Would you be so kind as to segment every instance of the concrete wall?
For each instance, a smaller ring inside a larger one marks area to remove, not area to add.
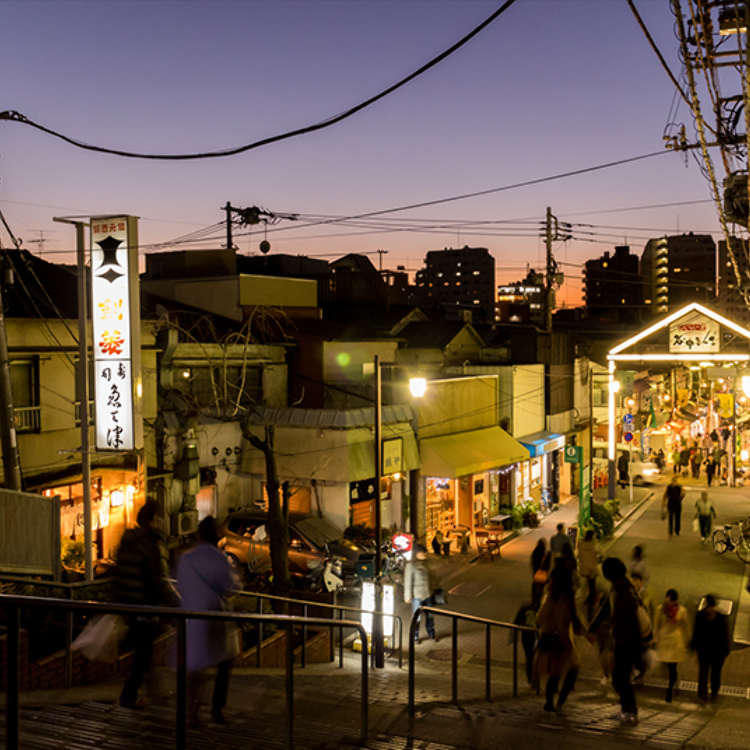
[[[317,280],[309,279],[242,274],[239,277],[239,304],[244,307],[253,306],[282,307],[317,307]]]

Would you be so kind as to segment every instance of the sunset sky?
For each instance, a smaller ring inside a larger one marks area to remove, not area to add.
[[[568,280],[558,301],[576,305],[580,291],[580,263],[626,241],[639,255],[648,237],[680,231],[714,232],[718,227],[707,183],[692,159],[671,153],[590,174],[384,216],[362,227],[312,223],[502,186],[660,150],[674,89],[623,0],[520,0],[458,52],[396,92],[336,126],[228,158],[188,162],[144,161],[86,152],[19,123],[0,123],[0,205],[14,232],[49,260],[71,262],[74,230],[52,222],[53,215],[127,213],[141,216],[140,236],[143,249],[222,221],[224,202],[302,215],[298,223],[283,221],[267,230],[273,251],[316,255],[387,250],[384,266],[417,269],[427,251],[465,244],[488,247],[497,261],[497,283],[521,278],[528,264],[541,267],[545,248],[536,235],[548,204],[560,220],[597,225],[576,230],[594,242],[572,241],[555,245]],[[3,3],[2,110],[16,110],[46,126],[87,143],[146,152],[201,152],[236,146],[327,118],[386,88],[459,39],[501,4],[482,0],[355,0],[195,2],[95,2],[7,0]],[[640,0],[637,5],[674,73],[680,72],[669,0]],[[236,239],[241,252],[257,252],[263,229]],[[219,247],[224,238],[221,230],[207,233],[204,243],[185,247]],[[682,103],[675,119],[694,133],[687,107]],[[470,222],[516,220],[500,232],[502,225],[466,226]],[[705,202],[621,211],[615,209],[690,201]],[[443,225],[426,233],[415,219]],[[385,218],[397,231],[383,231]]]

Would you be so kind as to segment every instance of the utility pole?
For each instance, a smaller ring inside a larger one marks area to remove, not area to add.
[[[226,246],[230,251],[233,247],[232,230],[232,208],[231,204],[228,200],[224,207],[226,214]]]
[[[3,467],[5,486],[9,489],[18,491],[22,490],[21,479],[20,462],[15,424],[9,360],[2,293],[0,283],[0,440],[3,456]]]
[[[53,217],[53,221],[74,225],[76,230],[76,241],[78,276],[78,324],[79,352],[78,375],[80,403],[81,454],[83,505],[85,564],[85,581],[93,582],[92,516],[89,420],[88,313],[85,256],[85,228],[89,226],[87,222],[57,217]]]
[[[553,259],[552,252],[553,230],[552,225],[553,217],[550,206],[546,210],[545,233],[546,259],[545,288],[545,331],[550,332],[552,328],[552,293]]]

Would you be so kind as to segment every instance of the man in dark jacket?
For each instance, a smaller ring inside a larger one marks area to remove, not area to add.
[[[642,645],[638,619],[638,597],[632,585],[626,576],[627,570],[624,563],[618,558],[608,557],[602,564],[602,574],[613,586],[608,606],[604,606],[589,628],[590,632],[595,632],[601,619],[611,616],[612,633],[614,644],[614,662],[612,672],[612,683],[620,699],[621,709],[617,717],[625,724],[638,724],[637,708],[634,690],[630,680],[634,669],[642,669]]]
[[[155,518],[161,515],[158,503],[149,499],[139,511],[137,517],[137,527],[124,532],[117,554],[116,565],[113,572],[115,600],[120,603],[137,605],[172,606],[177,603],[177,596],[169,582],[165,548],[158,532],[154,527]],[[121,706],[131,708],[140,708],[144,705],[138,701],[138,692],[151,665],[154,640],[158,631],[158,621],[152,617],[129,617],[129,629],[126,641],[134,650],[133,662],[130,673],[125,682],[119,701]]]
[[[698,694],[700,702],[705,702],[708,698],[708,683],[710,671],[711,701],[716,700],[719,691],[723,664],[730,650],[729,631],[727,617],[716,610],[716,598],[708,593],[705,597],[705,607],[696,613],[693,634],[690,644],[691,649],[696,651],[699,663]]]
[[[682,504],[685,494],[685,490],[679,483],[679,478],[675,474],[672,478],[664,493],[662,511],[668,513],[668,530],[670,538],[674,532],[679,537],[681,526],[681,518]]]

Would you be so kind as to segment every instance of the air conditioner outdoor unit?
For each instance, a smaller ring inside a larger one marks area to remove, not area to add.
[[[178,512],[172,515],[172,536],[185,536],[196,532],[198,525],[198,510],[190,510]]]

